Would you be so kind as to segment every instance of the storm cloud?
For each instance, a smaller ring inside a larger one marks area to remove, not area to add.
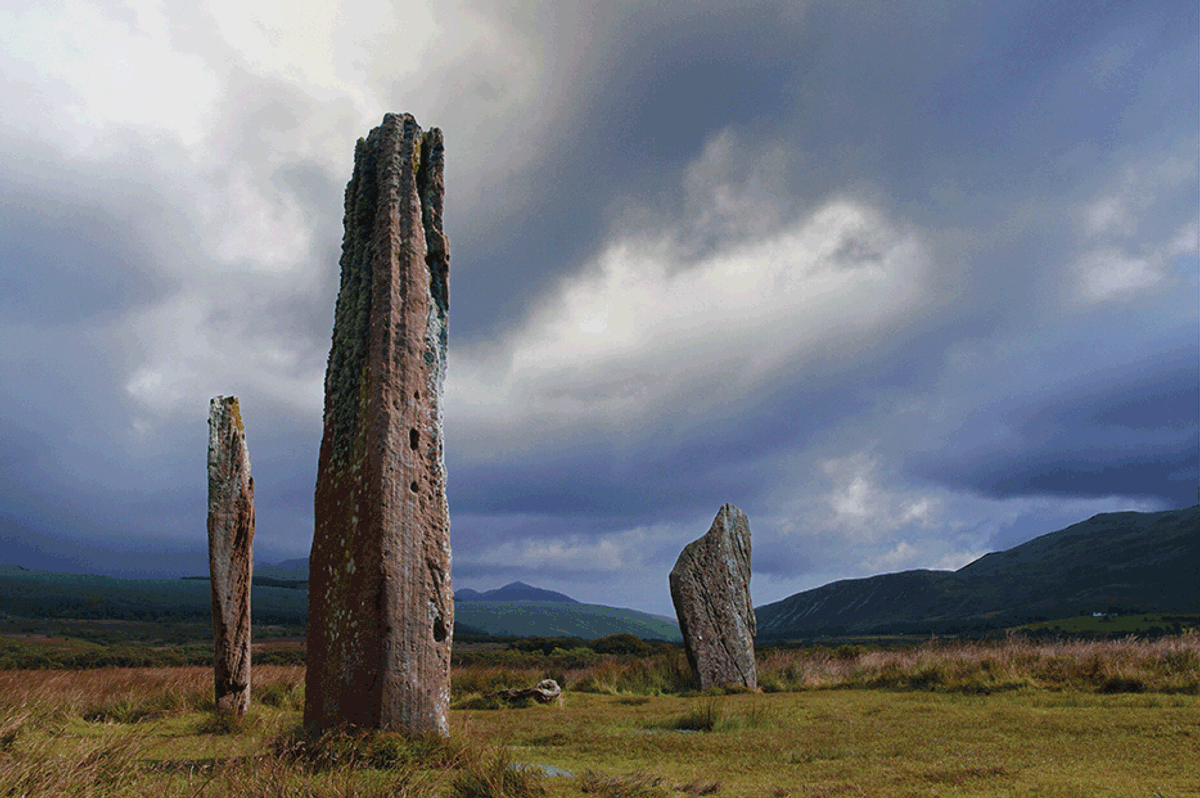
[[[865,3],[654,4],[629,0],[600,7],[584,3],[387,2],[274,4],[215,2],[184,9],[153,2],[13,5],[0,13],[0,101],[0,557],[17,564],[133,577],[203,571],[207,400],[218,393],[240,396],[255,474],[260,562],[308,554],[324,375],[338,281],[342,200],[356,141],[393,110],[445,131],[451,334],[445,418],[455,584],[483,590],[516,578],[588,601],[669,612],[666,572],[726,501],[748,512],[753,532],[756,604],[840,578],[919,567],[948,568],[1104,511],[1170,509],[1196,503],[1200,385],[1197,296],[1198,17],[1195,3],[927,3],[903,8]]]

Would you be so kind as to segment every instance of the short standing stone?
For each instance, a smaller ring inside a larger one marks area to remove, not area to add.
[[[255,523],[253,482],[238,398],[217,396],[210,402],[208,461],[208,513],[207,520],[214,643],[214,673],[216,706],[219,711],[244,714],[250,706],[251,663],[251,581]]]
[[[746,515],[732,504],[725,504],[718,513],[708,533],[685,547],[670,574],[670,589],[684,641],[689,661],[699,680],[701,688],[732,686],[758,687],[753,640],[756,630],[756,620],[749,592],[751,573],[751,545],[749,524]]]
[[[446,362],[448,246],[442,227],[443,141],[439,129],[422,132],[411,115],[389,115],[356,148],[354,173],[346,190],[341,280],[325,382],[324,426],[315,493],[315,524],[310,565],[305,724],[316,732],[336,727],[447,734],[450,691],[450,660],[454,611],[442,427],[442,388]]]

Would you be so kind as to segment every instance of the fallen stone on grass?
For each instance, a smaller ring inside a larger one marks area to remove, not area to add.
[[[527,688],[511,688],[494,692],[488,696],[511,702],[532,699],[540,703],[549,703],[561,697],[561,688],[555,680],[546,678],[533,687]]]

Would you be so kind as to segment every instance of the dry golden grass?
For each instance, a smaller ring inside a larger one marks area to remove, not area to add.
[[[985,693],[1024,688],[1110,692],[1196,692],[1200,677],[1200,635],[1194,632],[1182,636],[1151,639],[1037,641],[1017,635],[1001,642],[933,642],[908,650],[866,651],[848,645],[835,650],[767,652],[759,661],[760,684],[764,689],[789,691],[846,687],[919,689]]]
[[[578,668],[471,667],[455,669],[455,699],[554,676],[572,688],[561,706],[452,713],[452,740],[410,740],[399,735],[306,737],[299,730],[304,668],[266,665],[254,668],[253,712],[241,721],[213,713],[211,669],[183,668],[0,672],[0,796],[238,796],[514,798],[573,796],[773,796],[1117,796],[1167,798],[1200,794],[1200,634],[1154,640],[1043,643],[1015,637],[998,643],[933,643],[901,651],[834,649],[763,652],[758,665],[765,693],[698,695],[688,690],[689,674],[681,654],[603,659]],[[510,767],[514,762],[561,767],[575,776],[543,779],[533,770]]]

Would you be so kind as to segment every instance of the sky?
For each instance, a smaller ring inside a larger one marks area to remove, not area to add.
[[[206,573],[207,407],[215,394],[240,397],[256,486],[258,564],[307,556],[342,233],[342,201],[356,143],[389,112],[406,112],[446,136],[445,223],[450,242],[450,342],[444,413],[455,586],[486,590],[517,579],[590,602],[671,614],[667,575],[684,545],[703,534],[726,501],[750,517],[756,606],[836,580],[916,568],[950,569],[1102,512],[1167,510],[1196,504],[1200,442],[1200,287],[1198,262],[1200,27],[1195,0],[1140,2],[700,2],[440,0],[436,2],[14,0],[0,10],[0,542],[0,563],[139,578]]]

